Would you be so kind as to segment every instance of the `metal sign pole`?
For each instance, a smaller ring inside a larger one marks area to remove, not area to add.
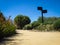
[[[43,8],[42,7],[38,7],[38,10],[41,10],[42,18],[42,23],[44,23],[43,14],[43,13],[47,13],[47,10],[43,10]]]
[[[43,16],[43,11],[42,14],[42,23],[44,23]]]

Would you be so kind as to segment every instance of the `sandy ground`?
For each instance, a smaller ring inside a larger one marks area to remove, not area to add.
[[[14,36],[7,38],[5,38],[5,41],[0,43],[0,45],[60,45],[60,32],[37,32],[25,30],[17,30],[17,33],[19,33]]]

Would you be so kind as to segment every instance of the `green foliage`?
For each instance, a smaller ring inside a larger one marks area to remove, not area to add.
[[[43,17],[44,23],[43,22],[44,25],[48,24],[52,24],[57,20],[60,18],[54,17]],[[42,17],[39,17],[37,21],[41,23],[42,23]]]
[[[41,17],[39,17],[37,21],[35,21],[30,24],[24,26],[24,29],[29,30],[31,29],[43,31],[55,31],[59,29],[60,29],[60,23],[59,19],[60,19],[59,17],[44,17],[44,23],[41,22]]]
[[[37,21],[40,23],[42,23],[42,17],[39,17]],[[46,19],[44,16],[43,18],[44,22]]]
[[[45,31],[53,31],[53,25],[48,24],[46,25],[40,24],[40,25],[34,28],[34,30]]]
[[[35,28],[40,25],[40,23],[36,21],[35,21],[33,22],[32,23],[32,27]]]
[[[26,30],[31,30],[32,29],[32,25],[30,24],[26,24],[28,25],[25,25],[23,29]]]
[[[0,39],[3,38],[3,29],[1,21],[0,24]]]
[[[46,27],[47,26],[41,24],[35,28],[36,30],[45,31]]]
[[[50,17],[46,18],[46,19],[44,23],[47,24],[52,24],[57,20],[59,19],[56,17]]]
[[[54,30],[53,27],[53,23],[60,18],[54,17],[43,17],[44,23],[42,25],[42,17],[39,17],[37,21],[32,22],[32,25],[33,29],[43,31],[50,31]]]
[[[60,19],[55,22],[53,27],[55,28],[53,29],[59,30],[60,28]]]
[[[16,29],[14,25],[9,21],[11,20],[5,20],[5,18],[2,14],[1,12],[0,14],[0,39],[5,37],[8,36],[13,35],[14,34]]]
[[[3,32],[4,36],[9,36],[14,34],[15,32],[16,27],[12,24],[11,24],[8,22],[7,22],[2,26],[4,27]]]
[[[32,23],[32,25],[33,29],[43,31],[54,31],[60,29],[60,20],[59,22],[60,17],[43,17],[44,23],[42,25],[42,17],[39,17],[37,21]],[[37,27],[34,27],[35,26]]]
[[[0,39],[4,37],[3,34],[3,25],[5,21],[5,17],[4,17],[2,12],[0,12]]]
[[[4,23],[0,23],[0,38],[1,38],[12,35],[16,32],[15,29],[16,31],[16,27],[12,24],[8,23],[10,22],[6,22],[3,24]]]
[[[47,24],[46,27],[46,31],[54,31],[53,26],[53,24]]]
[[[15,17],[14,21],[17,27],[18,28],[23,29],[23,28],[25,25],[30,23],[31,21],[29,17],[27,16],[19,15]]]
[[[4,17],[2,12],[0,12],[0,22],[1,22],[5,21],[5,17]]]

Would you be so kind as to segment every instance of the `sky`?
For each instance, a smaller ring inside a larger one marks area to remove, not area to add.
[[[43,10],[47,10],[47,13],[44,14],[45,17],[60,17],[60,0],[0,0],[0,10],[4,15],[7,19],[10,15],[11,17],[11,18],[13,21],[15,17],[20,14],[20,15],[24,15],[30,17],[30,18],[32,22],[37,20],[39,17],[40,15],[41,17],[41,11],[37,10],[37,8],[38,6],[43,7]]]

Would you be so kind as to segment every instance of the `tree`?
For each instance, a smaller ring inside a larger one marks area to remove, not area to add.
[[[31,21],[29,17],[27,16],[19,15],[15,17],[14,21],[17,27],[17,28],[22,29],[23,29],[23,28],[25,25],[30,23]]]
[[[0,12],[0,22],[4,22],[5,21],[5,17],[4,17],[2,12]]]

